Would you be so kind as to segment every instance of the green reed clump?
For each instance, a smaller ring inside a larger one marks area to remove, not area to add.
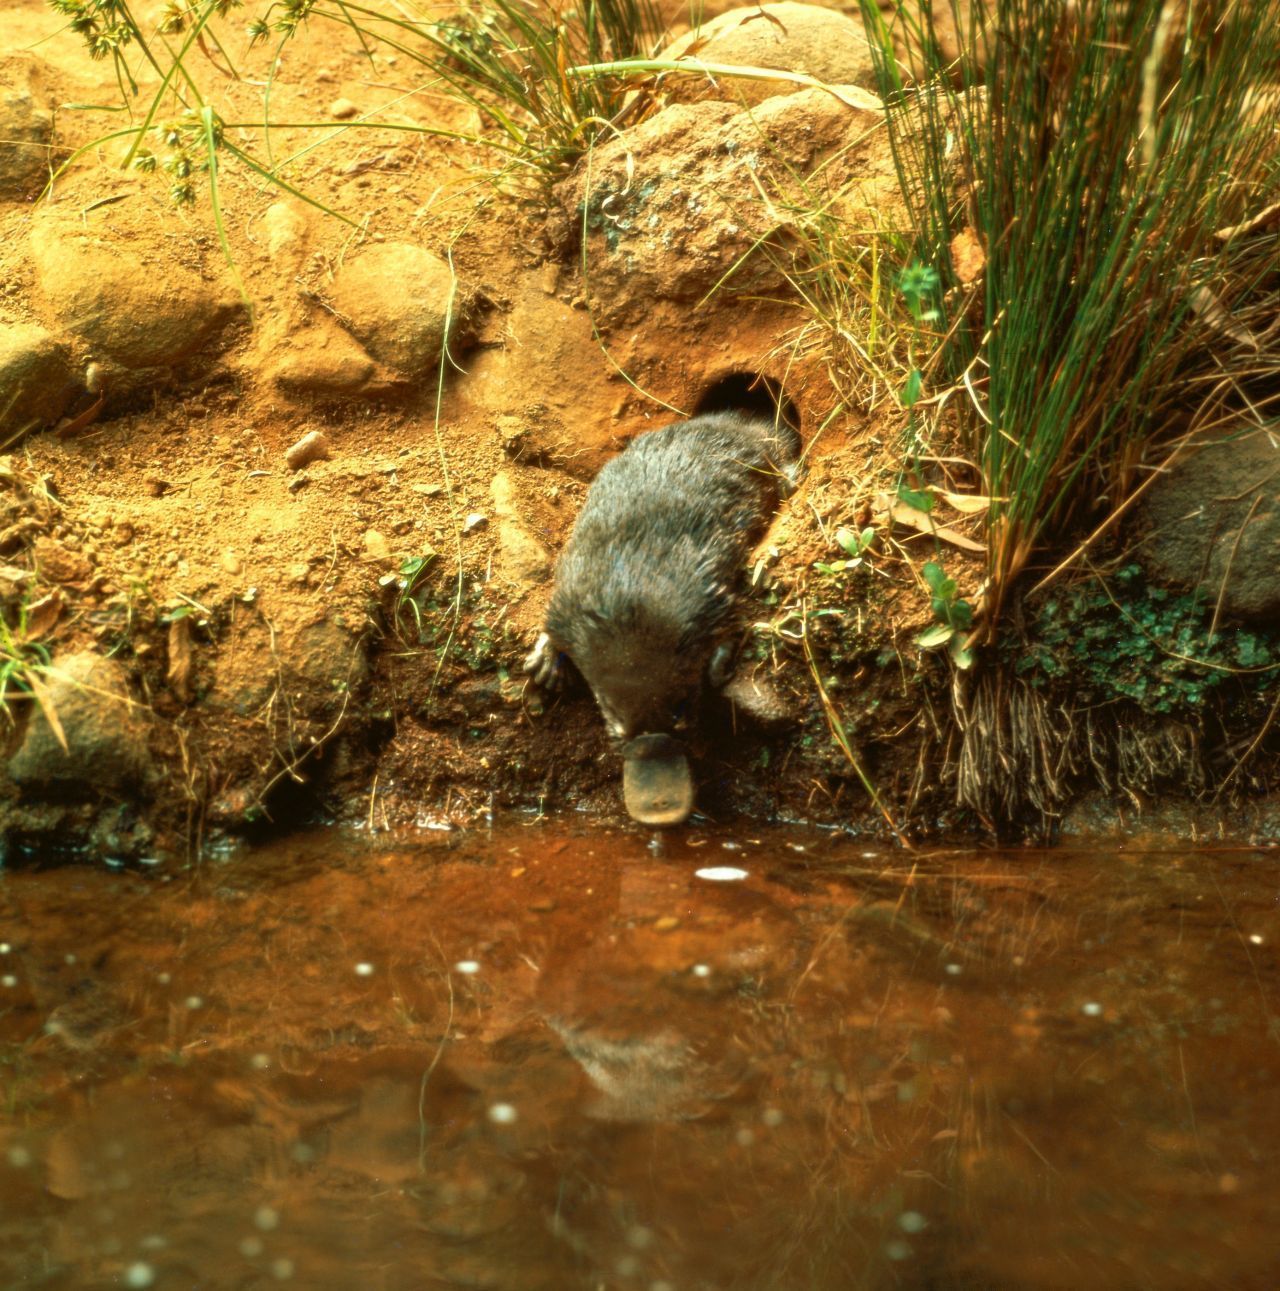
[[[1266,4],[1213,0],[1197,5],[1151,0],[977,0],[953,14],[962,40],[959,61],[945,59],[929,0],[900,0],[886,12],[862,0],[919,257],[942,277],[942,382],[954,385],[962,448],[980,470],[990,508],[986,624],[994,625],[1010,585],[1037,552],[1071,531],[1105,528],[1167,454],[1172,436],[1212,424],[1233,408],[1257,408],[1246,389],[1253,378],[1280,366],[1253,325],[1276,312],[1276,234],[1251,226],[1248,218],[1276,199],[1275,108],[1258,100],[1280,62],[1280,28]],[[957,273],[951,248],[967,228],[986,260],[977,279]],[[910,85],[894,53],[896,35],[922,74]]]

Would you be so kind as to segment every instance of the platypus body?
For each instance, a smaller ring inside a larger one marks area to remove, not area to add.
[[[781,498],[790,492],[801,441],[790,427],[733,413],[712,413],[639,436],[596,476],[559,562],[544,630],[525,666],[539,683],[555,687],[563,655],[572,660],[594,694],[609,731],[620,742],[675,734],[693,718],[704,682],[720,687],[730,678],[745,562],[764,532]]]

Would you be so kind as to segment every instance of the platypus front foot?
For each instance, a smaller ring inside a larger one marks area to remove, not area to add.
[[[564,679],[564,670],[561,650],[556,647],[548,633],[542,632],[524,663],[524,671],[530,675],[537,685],[551,691],[557,691],[562,687]]]

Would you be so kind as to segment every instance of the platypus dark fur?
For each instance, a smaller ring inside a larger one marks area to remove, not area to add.
[[[558,565],[544,629],[525,666],[540,684],[557,686],[562,656],[568,656],[591,688],[611,734],[620,740],[681,729],[695,713],[702,684],[723,685],[729,678],[746,560],[765,530],[781,498],[791,492],[801,440],[789,426],[720,411],[640,435],[595,477]]]

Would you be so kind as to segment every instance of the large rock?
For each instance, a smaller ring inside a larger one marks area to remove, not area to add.
[[[1157,581],[1189,591],[1196,589],[1231,615],[1274,626],[1280,617],[1280,437],[1273,431],[1254,430],[1205,445],[1174,464],[1139,505],[1138,524],[1147,532],[1138,552],[1145,569]]]
[[[831,85],[854,85],[874,90],[876,84],[874,69],[862,21],[833,10],[787,0],[732,9],[675,40],[660,56],[664,58],[690,57],[701,62],[798,72]],[[803,88],[794,82],[681,73],[668,75],[662,85],[672,100],[688,102],[704,99],[722,99],[756,105],[773,96],[793,94]]]
[[[10,433],[51,424],[63,413],[76,387],[69,353],[65,344],[43,328],[33,324],[0,324],[0,431]]]
[[[68,747],[64,751],[41,706],[33,703],[24,739],[9,763],[9,775],[18,784],[36,791],[43,789],[118,792],[140,783],[149,765],[146,711],[130,699],[124,670],[117,663],[88,651],[58,658],[46,678],[46,699],[62,728]]]
[[[49,322],[79,338],[92,359],[128,370],[171,368],[201,350],[211,350],[220,332],[243,311],[238,296],[223,279],[209,279],[199,270],[200,252],[174,212],[160,206],[148,220],[139,220],[136,208],[131,223],[117,222],[111,214],[124,203],[104,205],[86,213],[78,203],[44,207],[33,224],[30,243],[40,298]],[[114,182],[124,186],[131,204],[154,199],[154,193],[125,178]]]
[[[53,119],[43,88],[42,64],[30,54],[11,54],[0,59],[0,199],[21,200],[34,196],[44,187],[50,177],[50,147]]]
[[[787,195],[796,193],[796,176],[807,176],[823,165],[818,191],[848,191],[852,200],[883,208],[900,203],[898,185],[881,113],[853,105],[824,90],[811,89],[771,99],[748,111],[717,101],[674,105],[600,148],[556,189],[568,237],[587,233],[587,287],[594,317],[609,324],[646,322],[656,298],[695,304],[729,279],[737,291],[777,291],[783,275],[775,261],[753,249],[763,238],[785,236]],[[865,92],[850,86],[850,94],[874,103]],[[776,199],[766,204],[761,191]]]
[[[408,243],[388,243],[371,246],[337,271],[332,288],[332,302],[357,339],[377,359],[411,379],[434,373],[444,345],[447,319],[455,287],[452,271],[444,261],[422,248]]]

